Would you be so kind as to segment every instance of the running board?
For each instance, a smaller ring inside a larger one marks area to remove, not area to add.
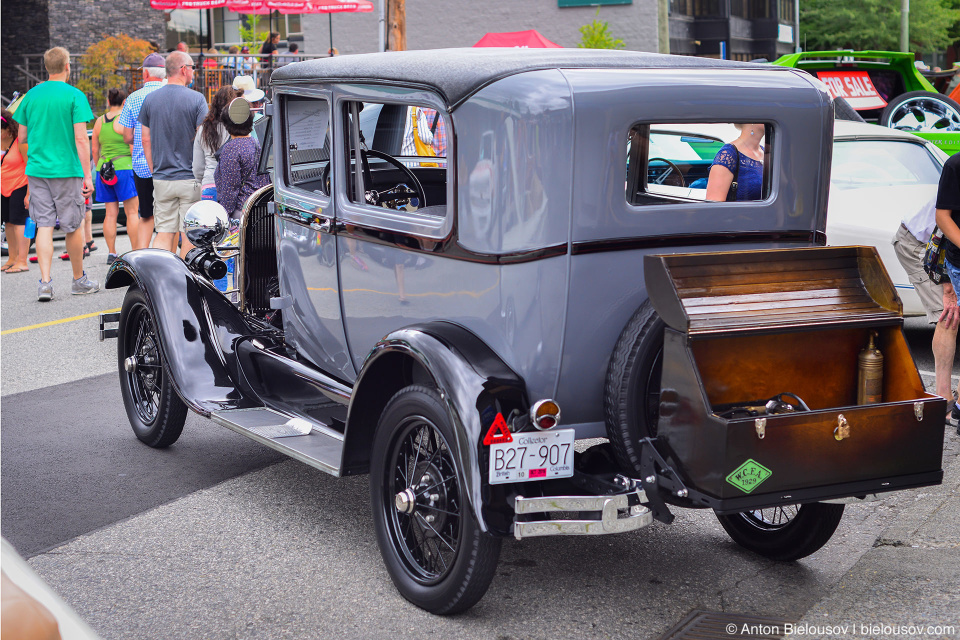
[[[339,477],[343,448],[343,435],[324,424],[295,417],[267,408],[253,408],[251,409],[234,409],[211,412],[210,418],[215,422],[299,461],[332,475]]]

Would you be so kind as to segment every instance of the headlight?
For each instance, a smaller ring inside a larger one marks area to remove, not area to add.
[[[195,203],[188,209],[183,222],[185,234],[190,242],[197,247],[208,249],[220,243],[229,230],[229,217],[223,206],[212,200],[206,200]]]

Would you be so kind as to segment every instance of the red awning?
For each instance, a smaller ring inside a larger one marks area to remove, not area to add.
[[[529,31],[494,33],[488,33],[475,44],[474,47],[508,47],[531,48],[562,48],[561,46],[551,41],[546,38],[536,30],[527,30]]]

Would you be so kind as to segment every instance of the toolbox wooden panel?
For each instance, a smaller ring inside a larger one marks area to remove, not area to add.
[[[856,482],[858,494],[940,482],[946,401],[925,391],[902,332],[901,301],[872,247],[832,247],[824,248],[646,256],[644,270],[650,299],[666,323],[657,447],[690,487],[730,504],[742,504],[746,496],[774,504],[788,502],[798,490],[806,497],[836,498]],[[868,343],[870,332],[876,332],[883,360],[882,402],[857,406],[858,354]],[[811,410],[754,417],[723,418],[719,414],[725,405],[764,400],[788,391],[802,398]]]

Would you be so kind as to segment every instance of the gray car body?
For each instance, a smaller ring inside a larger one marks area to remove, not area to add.
[[[275,132],[283,129],[283,95],[325,97],[338,115],[346,101],[397,102],[439,109],[448,127],[446,216],[429,216],[384,210],[352,203],[344,190],[347,170],[337,116],[333,115],[333,191],[329,197],[288,187],[279,169],[274,180],[277,209],[326,216],[343,225],[407,237],[442,250],[429,252],[383,242],[365,245],[387,265],[422,259],[423,264],[405,271],[407,290],[423,292],[408,305],[386,292],[393,279],[393,269],[376,266],[385,286],[371,293],[370,273],[341,267],[349,257],[344,235],[310,230],[290,216],[278,216],[278,253],[281,293],[293,300],[293,309],[283,313],[286,340],[316,365],[348,383],[355,383],[370,352],[384,336],[408,326],[443,320],[461,325],[490,347],[524,382],[530,401],[554,397],[562,409],[564,426],[577,428],[577,438],[604,436],[603,386],[612,350],[625,324],[646,298],[642,261],[645,254],[823,245],[832,143],[833,106],[823,86],[809,75],[785,68],[641,53],[494,49],[372,54],[311,61],[286,66],[273,73]],[[755,202],[723,203],[691,202],[634,206],[624,196],[626,141],[636,123],[697,123],[701,122],[754,122],[771,124],[775,133],[768,141],[774,160],[767,198]],[[274,144],[274,166],[283,167],[284,145]],[[479,170],[489,177],[471,184],[471,176]]]

